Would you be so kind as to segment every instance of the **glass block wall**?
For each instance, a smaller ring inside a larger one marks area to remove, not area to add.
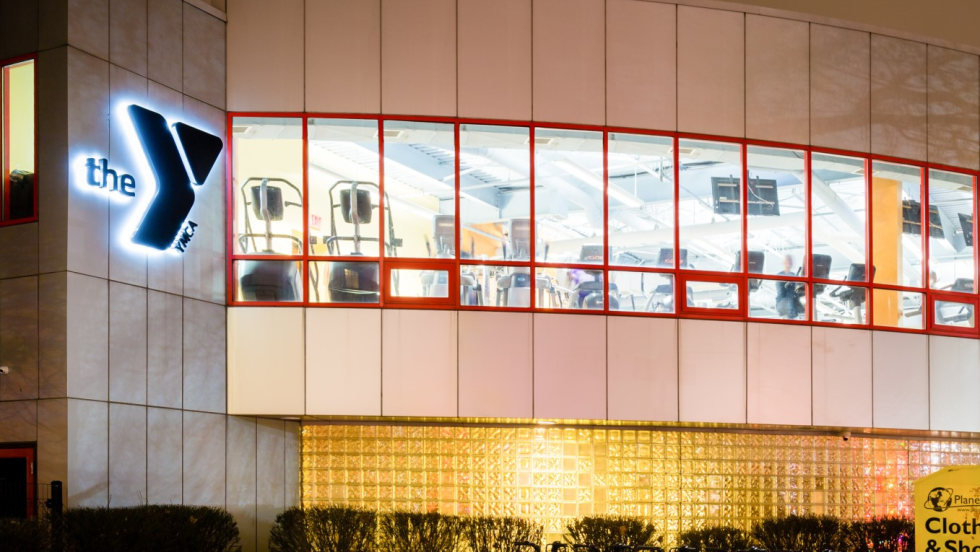
[[[531,518],[543,525],[550,539],[562,533],[565,519],[602,512],[648,517],[667,534],[668,544],[679,531],[719,523],[748,527],[757,519],[781,513],[822,513],[852,519],[883,515],[912,516],[911,482],[944,466],[980,463],[980,442],[851,437],[846,443],[840,437],[632,429],[525,427],[441,427],[414,425],[304,425],[302,440],[302,492],[304,505],[339,503],[383,510],[399,509],[432,510],[454,514],[516,515]]]

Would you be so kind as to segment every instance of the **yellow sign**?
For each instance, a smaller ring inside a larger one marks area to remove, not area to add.
[[[914,482],[915,518],[916,530],[915,534],[916,552],[980,552],[980,466],[958,466],[945,468]]]

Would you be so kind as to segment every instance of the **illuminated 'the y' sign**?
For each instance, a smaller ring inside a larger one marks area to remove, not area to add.
[[[195,201],[195,193],[191,183],[199,185],[204,183],[223,147],[221,138],[183,123],[174,124],[172,133],[163,115],[133,104],[128,107],[128,112],[157,184],[156,191],[131,240],[137,244],[160,250],[165,250],[174,247],[182,252],[198,224],[186,220]]]

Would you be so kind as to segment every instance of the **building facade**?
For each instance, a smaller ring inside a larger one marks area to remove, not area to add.
[[[0,366],[0,457],[22,455],[36,467],[35,482],[65,481],[68,505],[199,504],[225,506],[237,517],[246,550],[265,550],[274,516],[287,506],[322,503],[532,517],[556,535],[568,517],[625,512],[650,518],[668,534],[712,523],[747,525],[766,515],[810,511],[850,518],[912,514],[911,482],[943,466],[980,462],[980,336],[974,314],[977,308],[976,184],[980,171],[980,40],[952,24],[947,35],[915,21],[842,12],[802,13],[709,0],[425,0],[315,1],[92,0],[84,3],[0,2],[0,16],[18,31],[0,36],[4,102],[3,215],[0,219]],[[968,19],[944,11],[941,21]]]

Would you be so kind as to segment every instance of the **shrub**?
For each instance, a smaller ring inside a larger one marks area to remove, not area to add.
[[[275,552],[373,552],[376,531],[377,517],[376,512],[341,506],[315,506],[305,509],[298,507],[289,508],[278,515],[270,534],[270,551]]]
[[[151,552],[231,552],[240,550],[238,529],[232,516],[225,510],[211,507],[146,505],[126,508],[69,508],[64,515],[66,549],[75,552],[128,552],[132,550]]]
[[[836,518],[829,516],[807,515],[792,515],[783,517],[767,519],[756,523],[753,527],[751,533],[754,538],[760,542],[763,547],[769,550],[789,550],[799,552],[822,552],[826,550],[840,550],[843,544],[843,536],[842,529],[846,529],[846,525]]]
[[[462,519],[462,538],[471,552],[516,552],[520,549],[514,546],[514,542],[529,542],[540,545],[543,539],[543,527],[532,522],[520,518],[510,517],[471,517]]]
[[[8,519],[0,518],[0,550],[14,550],[28,552],[46,552],[51,549],[51,526],[46,520],[36,520]]]
[[[914,521],[905,518],[889,517],[883,517],[865,521],[852,522],[846,530],[845,547],[848,551],[858,552],[901,552],[914,550]]]
[[[442,515],[437,512],[419,513],[399,511],[381,514],[379,518],[378,531],[378,550],[382,552],[455,552],[458,544],[460,529],[460,519],[454,516]]]
[[[754,542],[748,532],[738,528],[722,526],[706,528],[682,532],[679,537],[679,545],[692,546],[701,550],[708,548],[719,548],[730,551],[748,549]]]
[[[662,543],[662,536],[658,536],[656,527],[642,518],[626,516],[588,516],[573,521],[566,525],[566,531],[565,540],[570,544],[585,544],[594,546],[603,552],[611,552],[613,545],[622,544],[630,546],[636,546]]]

